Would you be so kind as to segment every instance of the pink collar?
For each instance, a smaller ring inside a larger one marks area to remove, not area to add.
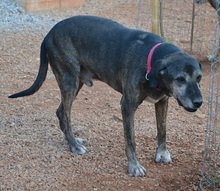
[[[156,43],[158,44],[154,45],[152,49],[151,49],[147,59],[147,64],[146,69],[147,67],[147,72],[145,77],[148,81],[149,79],[148,80],[148,75],[150,72],[152,67],[151,63],[153,54],[155,50],[158,46],[162,44],[163,43]]]

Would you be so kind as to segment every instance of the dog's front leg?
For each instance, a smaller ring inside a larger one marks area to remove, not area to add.
[[[157,139],[158,139],[156,151],[156,156],[155,158],[156,162],[162,162],[167,163],[172,162],[171,159],[170,154],[167,148],[166,147],[166,122],[167,116],[168,102],[168,98],[166,98],[161,100],[155,104],[156,117],[157,125]]]
[[[125,142],[125,151],[127,156],[128,162],[128,171],[130,175],[135,176],[144,176],[146,173],[146,171],[144,167],[139,164],[136,154],[135,134],[134,129],[134,114],[136,110],[138,105],[133,101],[135,100],[130,101],[123,96],[121,102],[121,109],[122,113],[124,130]]]

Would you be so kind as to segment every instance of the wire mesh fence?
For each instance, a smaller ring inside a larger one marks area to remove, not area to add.
[[[216,14],[214,33],[213,45],[212,52],[212,58],[210,78],[209,98],[208,103],[209,103],[208,108],[208,114],[206,131],[206,135],[204,153],[203,161],[202,174],[200,185],[201,190],[211,189],[215,191],[220,191],[220,53],[219,55],[220,49],[220,14],[219,4],[215,4],[216,11],[215,16]],[[216,0],[214,3],[218,3]]]
[[[169,42],[173,43],[186,51],[191,53],[198,57],[201,61],[210,53],[212,46],[212,33],[214,26],[213,18],[214,12],[210,5],[206,3],[198,4],[193,1],[185,0],[162,0],[161,3],[161,35]],[[144,4],[138,7],[141,7],[140,21],[138,27],[143,29],[150,30],[151,28],[150,23],[151,18],[146,18],[145,14],[146,15],[150,13],[151,7],[148,1],[144,2],[142,1],[138,4]],[[147,6],[149,10],[145,11]],[[148,26],[145,24],[148,23]]]
[[[181,48],[186,51],[193,54],[200,60],[204,60],[210,54],[212,47],[212,42],[214,23],[214,14],[215,10],[207,3],[196,3],[192,0],[161,0],[161,20],[162,36],[169,42],[173,43]],[[150,0],[136,0],[138,1],[130,0],[113,0],[109,1],[101,0],[88,0],[89,2],[87,5],[91,7],[88,12],[88,14],[95,14],[100,16],[104,16],[118,21],[123,24],[129,19],[129,27],[141,29],[148,31],[151,31],[152,27],[152,6]]]

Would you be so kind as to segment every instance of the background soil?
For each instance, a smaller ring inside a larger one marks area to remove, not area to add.
[[[178,106],[175,100],[171,97],[168,116],[167,142],[174,162],[167,165],[154,163],[156,139],[156,126],[154,112],[154,105],[144,102],[137,111],[135,120],[137,151],[140,162],[148,171],[146,177],[131,178],[127,173],[127,163],[124,151],[124,140],[120,108],[120,99],[121,95],[101,82],[95,82],[93,88],[83,87],[74,104],[74,108],[72,112],[72,120],[73,130],[76,135],[85,139],[89,153],[84,156],[72,156],[59,128],[55,113],[60,101],[59,91],[53,73],[49,70],[46,81],[41,89],[34,96],[12,100],[6,97],[11,94],[29,87],[35,79],[39,65],[39,49],[41,41],[49,30],[57,21],[73,15],[90,13],[107,16],[111,14],[113,18],[117,14],[111,10],[120,11],[120,8],[131,13],[132,4],[121,4],[118,0],[118,6],[104,10],[99,7],[94,7],[89,0],[85,6],[75,10],[60,10],[31,14],[27,14],[19,7],[7,0],[3,0],[1,6],[2,16],[0,22],[0,63],[1,67],[0,76],[0,190],[86,190],[116,190],[137,191],[142,190],[175,191],[198,190],[199,179],[201,174],[202,156],[204,145],[207,114],[209,75],[210,67],[209,63],[202,62],[203,71],[202,90],[204,97],[204,105],[195,113],[188,113]],[[132,16],[118,19],[124,24],[131,26]]]

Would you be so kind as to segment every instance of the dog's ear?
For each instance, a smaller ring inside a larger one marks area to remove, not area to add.
[[[158,75],[156,69],[152,69],[148,75],[147,74],[148,81],[149,79],[149,84],[150,88],[154,88],[154,89],[158,87],[158,76],[157,78]]]
[[[162,78],[162,76],[164,76],[166,72],[166,68],[164,67],[153,67],[147,77],[148,77],[149,83],[150,88],[157,88],[159,85],[160,81]],[[157,64],[156,62],[155,64]]]

